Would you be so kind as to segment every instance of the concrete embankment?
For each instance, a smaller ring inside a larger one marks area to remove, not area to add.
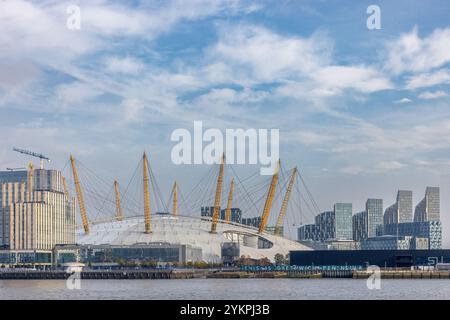
[[[236,279],[257,278],[268,278],[277,279],[282,278],[305,279],[330,278],[343,278],[366,279],[374,273],[373,272],[344,270],[332,270],[316,272],[308,271],[260,271],[256,272],[240,271],[200,270],[150,270],[140,269],[138,270],[83,270],[80,274],[81,279],[103,280],[122,279],[130,280],[137,279],[183,279],[206,278]],[[64,280],[69,278],[74,273],[68,273],[63,270],[49,270],[45,271],[31,270],[0,271],[0,280]],[[383,270],[379,272],[382,279],[450,279],[450,271],[390,270]]]
[[[88,270],[90,271],[84,270],[80,273],[80,279],[96,279],[100,280],[107,279],[168,279],[188,279],[205,277],[208,271],[198,270]],[[74,273],[68,273],[62,270],[42,271],[27,270],[25,271],[4,271],[0,272],[0,280],[44,280],[49,279],[62,280],[67,279]]]
[[[380,275],[382,279],[450,279],[450,271],[426,271],[416,270],[412,271],[408,270],[381,270]],[[366,279],[373,274],[373,272],[359,271],[353,271],[353,278],[358,279]]]

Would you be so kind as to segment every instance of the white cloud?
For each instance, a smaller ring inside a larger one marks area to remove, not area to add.
[[[392,88],[392,84],[390,83],[389,79],[376,70],[370,67],[360,66],[327,66],[314,72],[313,77],[318,84],[327,90],[352,88],[362,92],[369,93]]]
[[[376,166],[376,170],[383,172],[390,171],[399,170],[407,166],[406,165],[406,164],[401,163],[398,161],[382,161]]]
[[[383,161],[374,164],[372,163],[365,166],[360,164],[355,164],[344,167],[339,170],[340,172],[351,175],[358,175],[363,173],[370,174],[377,174],[384,173],[392,171],[397,171],[407,167],[407,165],[398,161]]]
[[[320,135],[314,132],[302,131],[295,133],[295,135],[299,142],[305,145],[312,145],[320,143],[326,140],[327,139],[323,136],[325,135]]]
[[[386,68],[397,75],[406,72],[428,72],[435,68],[441,67],[450,62],[450,28],[440,29],[434,30],[428,37],[420,38],[417,26],[410,32],[402,35],[397,39],[389,43],[388,48],[388,59],[386,63]]]
[[[141,111],[145,108],[142,102],[136,99],[127,99],[122,102],[122,106],[124,111],[124,120],[128,122],[135,122],[139,120]]]
[[[366,170],[363,166],[357,165],[351,165],[340,169],[341,172],[347,174],[353,175],[357,175],[364,172]]]
[[[132,74],[132,75],[136,74],[143,69],[143,64],[137,60],[131,57],[126,57],[122,58],[116,57],[109,57],[105,59],[105,65],[107,72],[113,73],[128,74]]]
[[[102,92],[98,90],[87,84],[79,82],[73,82],[75,83],[65,84],[61,85],[56,88],[56,95],[57,99],[61,102],[63,106],[74,106],[79,108],[81,103],[83,103],[101,94]]]
[[[421,93],[418,97],[421,99],[429,100],[434,99],[442,98],[443,97],[447,97],[448,95],[446,92],[442,91],[438,91],[432,92],[429,91]]]
[[[211,63],[205,67],[207,77],[213,81],[226,81],[244,85],[250,85],[277,82],[282,84],[274,93],[297,99],[303,99],[314,100],[344,93],[348,88],[364,93],[370,93],[393,88],[391,80],[373,67],[362,65],[336,65],[333,60],[333,42],[325,33],[315,33],[308,37],[291,36],[279,34],[260,26],[241,24],[237,26],[222,25],[219,29],[219,42],[207,51]]]
[[[407,104],[413,102],[411,99],[407,98],[402,98],[402,99],[395,101],[395,103],[400,104]]]
[[[430,87],[441,84],[450,84],[450,71],[447,69],[437,71],[428,73],[424,73],[408,77],[406,87],[407,89],[414,90],[419,88],[423,88]]]
[[[209,50],[209,54],[213,59],[223,61],[237,69],[245,71],[250,78],[257,81],[279,81],[283,79],[295,77],[300,77],[330,62],[330,57],[332,49],[332,44],[327,37],[321,34],[316,34],[308,38],[282,36],[265,28],[253,25],[245,25],[231,26],[227,25],[220,28],[220,35],[219,42]]]

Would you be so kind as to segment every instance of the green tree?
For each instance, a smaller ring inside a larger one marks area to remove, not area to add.
[[[275,264],[278,265],[284,265],[285,263],[285,258],[283,254],[277,253],[274,258],[275,260]]]

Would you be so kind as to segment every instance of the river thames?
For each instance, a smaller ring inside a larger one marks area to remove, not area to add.
[[[241,300],[245,299],[258,300],[296,299],[310,300],[347,299],[354,300],[371,299],[411,299],[446,300],[450,299],[450,280],[436,279],[404,280],[382,279],[380,290],[368,290],[366,280],[346,279],[191,279],[189,280],[82,280],[80,289],[68,290],[64,280],[22,280],[0,281],[0,299],[61,299],[65,300],[94,299],[133,299],[196,300],[211,300],[234,299]]]

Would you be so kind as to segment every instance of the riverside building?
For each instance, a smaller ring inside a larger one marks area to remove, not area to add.
[[[64,190],[62,173],[56,170],[32,169],[27,171],[10,171],[0,172],[0,247],[5,250],[52,250],[56,244],[75,244],[75,199],[71,197]]]

